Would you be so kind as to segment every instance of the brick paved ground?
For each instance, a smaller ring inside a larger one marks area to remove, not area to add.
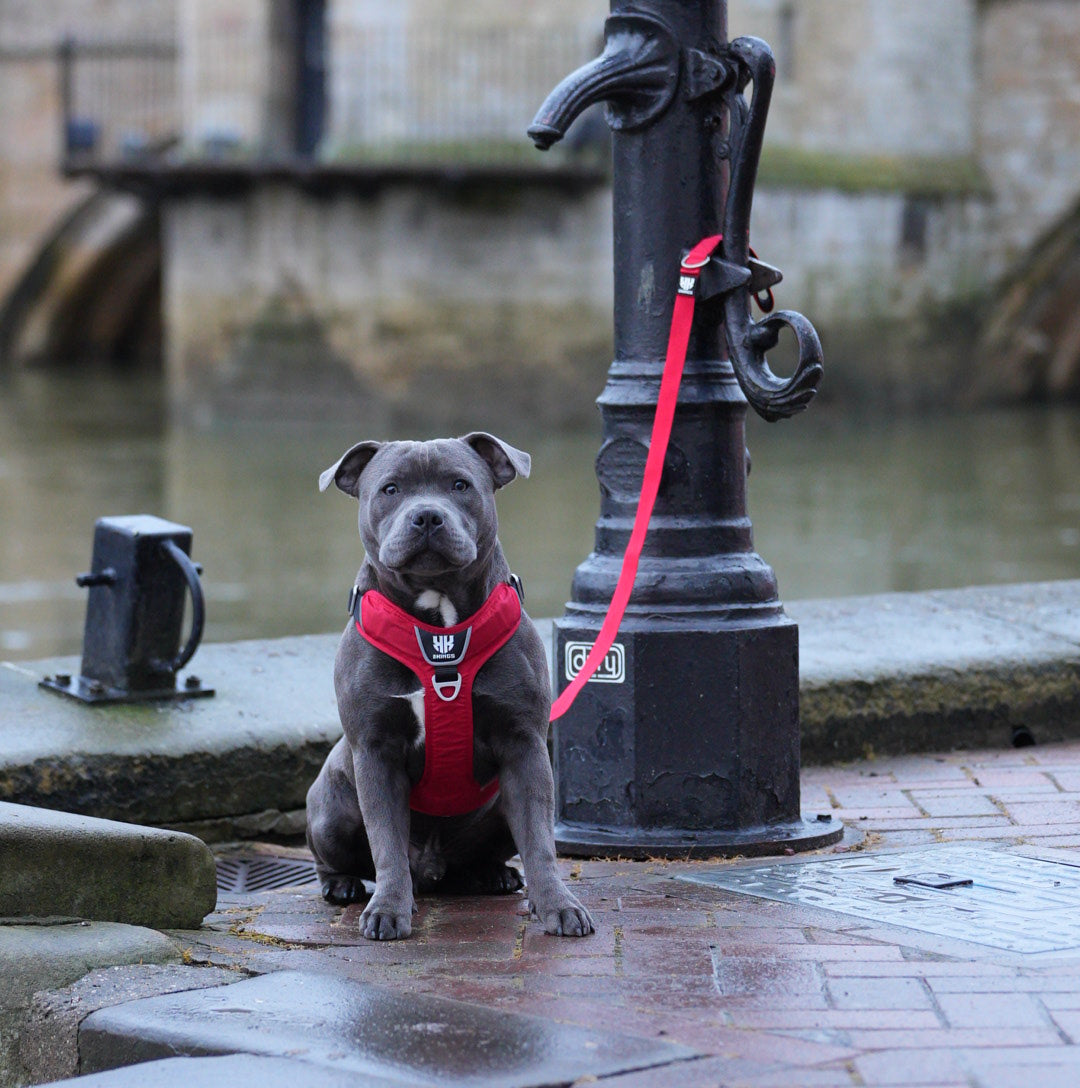
[[[521,914],[521,899],[421,899],[412,940],[384,944],[367,943],[357,936],[357,908],[331,909],[310,889],[226,897],[200,933],[183,935],[190,959],[257,971],[287,968],[317,970],[552,1018],[674,1040],[698,1049],[703,1057],[674,1067],[611,1078],[617,1088],[718,1085],[799,1088],[865,1085],[1076,1088],[1080,1076],[1080,953],[1027,956],[883,925],[831,911],[768,901],[673,879],[718,863],[608,862],[564,862],[566,871],[599,924],[596,936],[582,941],[551,939]],[[1080,743],[1002,751],[909,757],[807,769],[802,777],[806,812],[831,811],[866,837],[826,852],[865,851],[951,841],[1075,849],[1080,846]]]

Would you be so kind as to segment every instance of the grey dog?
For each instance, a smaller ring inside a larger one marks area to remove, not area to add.
[[[546,656],[536,628],[522,611],[519,627],[480,669],[472,683],[472,778],[496,792],[475,811],[449,816],[410,810],[410,796],[425,771],[425,692],[419,674],[371,643],[351,618],[340,641],[335,666],[335,690],[344,735],[331,752],[307,796],[307,835],[325,899],[341,905],[364,897],[363,880],[374,880],[375,889],[359,921],[364,937],[383,940],[410,935],[415,892],[509,893],[522,887],[520,873],[505,862],[519,853],[531,910],[548,933],[582,937],[594,931],[590,915],[561,880],[556,867],[553,780],[546,745],[551,696]],[[457,629],[513,578],[497,537],[494,491],[530,471],[530,456],[487,433],[472,433],[462,438],[417,442],[360,442],[320,476],[321,491],[333,484],[359,501],[359,532],[366,554],[353,594],[380,596],[418,622],[417,630]]]

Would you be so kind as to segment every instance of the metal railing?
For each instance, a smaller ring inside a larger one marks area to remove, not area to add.
[[[100,161],[131,160],[160,152],[177,141],[180,129],[178,55],[175,43],[160,41],[79,41],[69,37],[60,44],[58,52],[62,121],[62,150],[65,161],[76,159]]]
[[[537,156],[523,133],[554,79],[596,53],[597,30],[566,25],[551,28],[426,26],[417,27],[344,27],[328,38],[320,74],[325,109],[314,159],[331,164],[492,164],[533,162],[542,169],[548,158]],[[297,119],[304,82],[288,49],[261,48],[245,27],[227,33],[203,34],[186,43],[182,59],[176,43],[157,41],[64,41],[59,50],[65,165],[108,166],[153,158],[187,164],[209,161],[257,162],[278,161],[295,156]],[[587,136],[568,148],[571,155],[590,143]],[[606,141],[606,130],[595,139],[598,148]]]
[[[345,158],[408,161],[442,159],[469,161],[480,159],[536,160],[536,155],[524,132],[552,83],[567,69],[582,65],[596,50],[596,34],[580,27],[525,28],[515,26],[488,28],[426,27],[419,30],[381,27],[351,30],[333,43],[330,70],[331,104],[328,153]]]

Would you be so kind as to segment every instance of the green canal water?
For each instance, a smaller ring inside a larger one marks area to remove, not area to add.
[[[339,492],[318,493],[317,477],[350,443],[366,438],[430,436],[358,433],[342,426],[233,425],[202,432],[168,424],[158,383],[41,372],[0,384],[0,658],[16,660],[79,652],[86,597],[72,579],[89,566],[94,521],[104,515],[149,513],[193,527],[195,557],[204,567],[208,641],[328,632],[343,626],[347,591],[361,559],[353,503]],[[933,417],[873,417],[814,406],[803,416],[774,426],[751,421],[747,438],[754,462],[749,491],[756,547],[776,571],[784,600],[1080,577],[1080,407],[1041,407]],[[524,576],[533,615],[560,614],[576,564],[589,552],[599,500],[593,469],[600,428],[584,434],[537,434],[525,421],[501,421],[490,412],[478,412],[476,428],[491,430],[534,455],[534,475],[500,493],[501,537],[512,566]]]

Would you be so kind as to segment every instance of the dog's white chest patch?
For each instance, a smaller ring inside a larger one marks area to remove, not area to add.
[[[438,612],[443,625],[448,627],[453,626],[458,622],[458,615],[452,603],[447,596],[434,590],[427,590],[418,596],[415,603],[417,608]]]
[[[415,746],[421,746],[425,740],[425,730],[424,689],[419,689],[418,691],[398,697],[409,703],[417,722],[418,730]]]

